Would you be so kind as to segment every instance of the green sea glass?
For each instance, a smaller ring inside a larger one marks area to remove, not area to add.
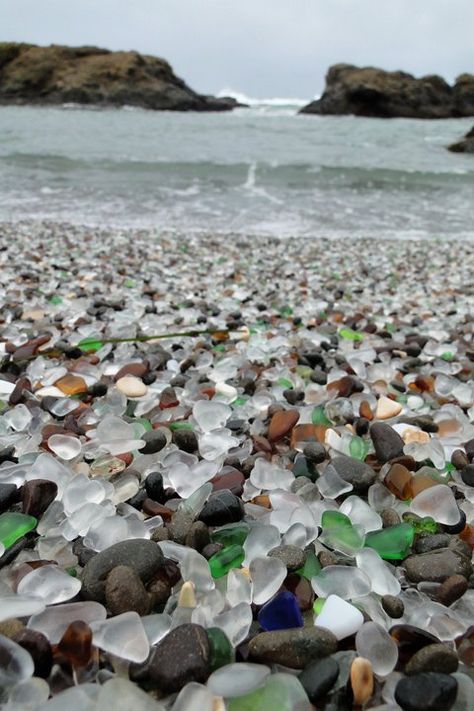
[[[361,461],[364,461],[368,453],[369,449],[369,444],[365,440],[358,436],[352,437],[350,442],[349,447],[350,456]]]
[[[78,347],[82,350],[88,352],[95,352],[103,347],[103,342],[95,337],[87,337],[78,342]]]
[[[411,524],[407,523],[402,523],[377,531],[369,532],[366,537],[365,546],[372,548],[378,552],[381,557],[386,560],[403,560],[409,553],[414,540],[415,530]]]
[[[234,650],[226,634],[219,628],[208,628],[207,633],[210,644],[210,662],[211,670],[214,671],[221,667],[234,662],[235,658]]]
[[[296,677],[289,674],[281,673],[277,673],[269,676],[264,686],[248,694],[236,698],[232,698],[227,701],[227,711],[306,711],[311,708],[307,695],[302,685]]]
[[[226,547],[232,545],[243,546],[249,531],[249,526],[245,523],[237,523],[235,524],[230,524],[214,530],[211,534],[211,540],[216,543],[220,543]]]
[[[319,615],[323,609],[326,598],[318,598],[314,601],[313,606],[313,611],[315,615]]]
[[[321,571],[322,567],[316,555],[313,551],[308,551],[307,554],[304,566],[297,571],[299,574],[308,580],[310,580]]]
[[[361,333],[357,332],[352,329],[348,328],[342,328],[339,332],[339,336],[342,338],[346,340],[357,341],[361,341],[363,340],[363,336]]]
[[[0,542],[7,548],[11,547],[17,540],[29,532],[35,529],[37,524],[37,520],[35,517],[15,512],[6,512],[0,515]]]
[[[353,525],[349,517],[337,511],[324,511],[322,518],[322,532],[320,539],[324,544],[333,549],[343,553],[349,556],[353,556],[364,546],[365,535],[362,527]]]
[[[428,516],[420,518],[415,515],[408,512],[403,515],[403,521],[410,524],[414,529],[416,533],[427,533],[432,534],[438,532],[438,524],[432,517]]]
[[[239,545],[232,544],[224,548],[209,559],[209,565],[212,577],[215,578],[220,578],[227,574],[231,569],[240,567],[245,557],[245,550]]]
[[[317,425],[331,426],[331,422],[327,417],[323,406],[318,406],[314,408],[311,416],[312,424]]]

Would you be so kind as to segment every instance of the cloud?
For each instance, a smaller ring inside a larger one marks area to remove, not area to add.
[[[165,57],[192,87],[202,91],[215,92],[225,86],[256,96],[294,96],[311,97],[322,89],[325,71],[329,65],[340,61],[381,66],[390,69],[402,69],[418,74],[438,72],[450,80],[463,71],[472,71],[472,28],[474,24],[474,0],[308,0],[132,0],[0,0],[3,39],[38,43],[91,44],[117,49],[133,49]]]

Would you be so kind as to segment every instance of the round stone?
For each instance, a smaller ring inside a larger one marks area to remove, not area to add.
[[[306,692],[310,701],[314,704],[326,696],[333,686],[339,674],[339,666],[336,660],[331,657],[327,657],[309,663],[301,673],[298,678]]]
[[[404,711],[448,711],[454,703],[456,699],[458,685],[456,679],[447,674],[431,672],[426,672],[403,678],[399,681],[395,689],[395,699]]]
[[[210,661],[210,644],[205,629],[195,624],[183,624],[174,629],[162,640],[157,645],[148,664],[149,675],[153,683],[163,692],[170,693],[178,691],[187,684],[192,681],[203,683],[207,680],[211,670]]]
[[[457,671],[458,665],[458,657],[455,651],[445,644],[439,644],[427,645],[414,654],[405,667],[405,674],[410,675],[418,674],[422,672],[438,672],[448,674]]]
[[[306,555],[305,552],[296,546],[290,545],[283,545],[273,548],[268,554],[270,557],[277,558],[282,561],[287,568],[288,572],[293,572],[303,567],[306,559]]]
[[[150,606],[150,602],[149,597],[142,581],[134,569],[129,566],[121,565],[112,569],[107,576],[105,586],[105,596],[107,608],[114,616],[129,611],[134,611],[141,615],[145,615],[149,612]]]
[[[403,601],[399,598],[393,595],[388,594],[381,597],[381,603],[384,610],[392,619],[397,619],[402,617],[404,613],[404,605]]]
[[[131,375],[126,375],[117,380],[116,385],[117,389],[129,398],[140,398],[147,394],[148,388],[141,379]]]
[[[303,628],[296,628],[289,630],[264,632],[257,635],[249,642],[249,654],[253,660],[266,664],[280,664],[296,669],[302,669],[308,665],[310,661],[328,656],[337,650],[337,640],[334,634],[328,630],[321,627],[307,627]]]
[[[155,454],[165,447],[167,443],[167,439],[164,433],[160,429],[156,429],[144,433],[141,438],[145,443],[145,445],[141,447],[140,452],[145,455]]]

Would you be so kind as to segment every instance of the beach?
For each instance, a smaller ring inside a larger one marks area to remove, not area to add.
[[[309,709],[344,698],[376,708],[407,708],[412,698],[470,698],[472,592],[474,411],[472,318],[474,243],[469,240],[328,239],[180,233],[140,227],[98,227],[54,221],[22,220],[0,224],[2,327],[0,465],[1,614],[0,647],[16,662],[3,673],[3,698],[17,708],[31,695],[48,710],[47,694],[62,692],[55,702],[100,709],[106,702],[158,709],[215,708],[267,708],[277,693],[282,709]]]

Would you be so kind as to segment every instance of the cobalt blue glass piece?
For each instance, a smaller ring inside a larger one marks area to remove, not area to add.
[[[258,614],[258,620],[261,627],[266,631],[282,630],[300,627],[303,627],[304,623],[296,597],[291,592],[283,591],[276,595],[269,601],[262,606]]]

